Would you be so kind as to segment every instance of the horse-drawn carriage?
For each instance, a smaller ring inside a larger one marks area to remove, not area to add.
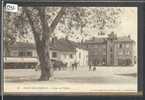
[[[68,66],[67,62],[65,63],[59,60],[51,60],[52,65],[54,70],[66,70],[67,68],[67,64]]]
[[[74,62],[69,65],[71,66],[69,66],[67,62],[65,62],[58,60],[53,60],[52,58],[51,63],[54,71],[58,70],[59,71],[63,70],[67,70],[68,67],[70,67],[73,69],[71,70],[77,70],[79,62],[78,64],[78,62]],[[40,65],[37,65],[36,70],[36,72],[39,68],[40,70]]]
[[[72,67],[72,70],[77,70],[79,63],[75,61],[70,64],[70,66],[68,66],[68,63],[67,62],[63,62],[59,60],[50,60],[52,61],[52,65],[54,70],[66,70],[68,67]]]
[[[67,63],[65,63],[59,60],[53,60],[52,58],[51,63],[54,71],[59,70],[59,71],[62,70],[66,70],[67,68]],[[38,64],[35,69],[37,71],[39,68],[40,70],[40,65]]]

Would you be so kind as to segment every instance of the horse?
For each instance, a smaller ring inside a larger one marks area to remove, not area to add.
[[[53,69],[56,70],[58,69],[59,71],[63,69],[64,71],[67,67],[67,63],[63,63],[62,61],[56,60],[52,60]]]

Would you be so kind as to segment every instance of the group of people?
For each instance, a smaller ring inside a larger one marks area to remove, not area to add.
[[[96,67],[91,65],[89,65],[89,71],[95,71],[96,69]]]
[[[52,65],[54,70],[66,70],[68,65],[68,63],[65,63],[61,61],[57,60],[52,60]]]
[[[95,71],[96,69],[95,65],[96,67],[96,61],[94,59],[93,61],[89,63],[89,71]]]
[[[71,67],[72,70],[77,70],[78,68],[79,63],[76,61],[72,62],[70,65],[66,62],[64,62],[57,60],[53,60],[52,63],[54,70],[67,70],[68,67]]]
[[[67,62],[63,62],[58,60],[51,60],[52,66],[54,71],[58,70],[59,71],[64,70],[68,70],[66,69],[70,66],[72,70],[77,70],[78,68],[79,63],[75,61],[73,62],[72,62],[69,66]],[[40,69],[40,65],[37,65],[35,68],[36,72],[37,71]]]
[[[72,70],[78,70],[79,63],[76,61],[74,61],[70,64],[66,63],[68,62],[63,62],[59,60],[51,60],[52,66],[54,71],[58,70],[59,71],[63,70],[67,70],[69,66]],[[90,63],[92,64],[89,64],[89,71],[95,71],[96,69],[96,67],[94,63]],[[35,68],[36,72],[39,68],[40,70],[40,66],[38,64]]]

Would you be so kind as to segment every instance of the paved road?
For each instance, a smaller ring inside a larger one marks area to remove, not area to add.
[[[36,71],[33,69],[13,69],[5,70],[5,90],[17,91],[16,87],[28,87],[25,89],[19,90],[20,91],[34,91],[40,89],[37,87],[43,86],[45,86],[40,88],[48,87],[46,88],[48,89],[42,89],[43,92],[50,91],[55,91],[53,92],[60,91],[67,91],[65,92],[72,91],[101,91],[120,90],[128,90],[133,91],[131,90],[136,90],[137,86],[137,77],[134,75],[136,72],[137,71],[135,67],[98,67],[97,66],[96,71],[89,71],[87,67],[82,68],[82,67],[77,70],[78,71],[73,71],[70,69],[69,69],[65,71],[55,71],[54,73],[54,77],[49,81],[41,82],[37,81],[40,75],[40,71]],[[36,89],[26,89],[28,88],[29,88],[31,87],[38,88]],[[78,88],[80,87],[85,87],[83,88]],[[49,90],[48,88],[49,85]],[[15,89],[14,87],[15,85]]]

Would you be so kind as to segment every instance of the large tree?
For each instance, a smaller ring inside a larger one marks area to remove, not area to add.
[[[85,37],[86,36],[90,34],[84,32],[86,27],[92,28],[103,29],[107,27],[109,27],[107,28],[113,27],[119,23],[119,21],[118,21],[121,11],[120,9],[116,8],[97,8],[73,7],[25,7],[21,7],[23,8],[19,8],[20,12],[14,16],[11,20],[14,22],[6,21],[5,26],[7,31],[8,30],[14,30],[21,36],[30,32],[33,34],[35,42],[37,54],[39,58],[41,73],[40,80],[49,80],[52,75],[52,67],[50,58],[49,54],[50,46],[50,37],[55,34],[54,30],[59,30],[59,31],[68,35],[69,32],[70,36],[74,36],[74,35],[76,31],[80,33],[82,37],[85,33]],[[13,29],[9,26],[13,23],[14,28]],[[9,21],[10,20],[9,16],[10,15],[6,14],[6,18],[8,17]],[[12,31],[10,32],[4,31],[9,34],[13,32]],[[10,35],[6,35],[7,38]],[[4,39],[6,40],[4,41],[8,40],[10,39]],[[6,43],[7,44],[10,42]]]

